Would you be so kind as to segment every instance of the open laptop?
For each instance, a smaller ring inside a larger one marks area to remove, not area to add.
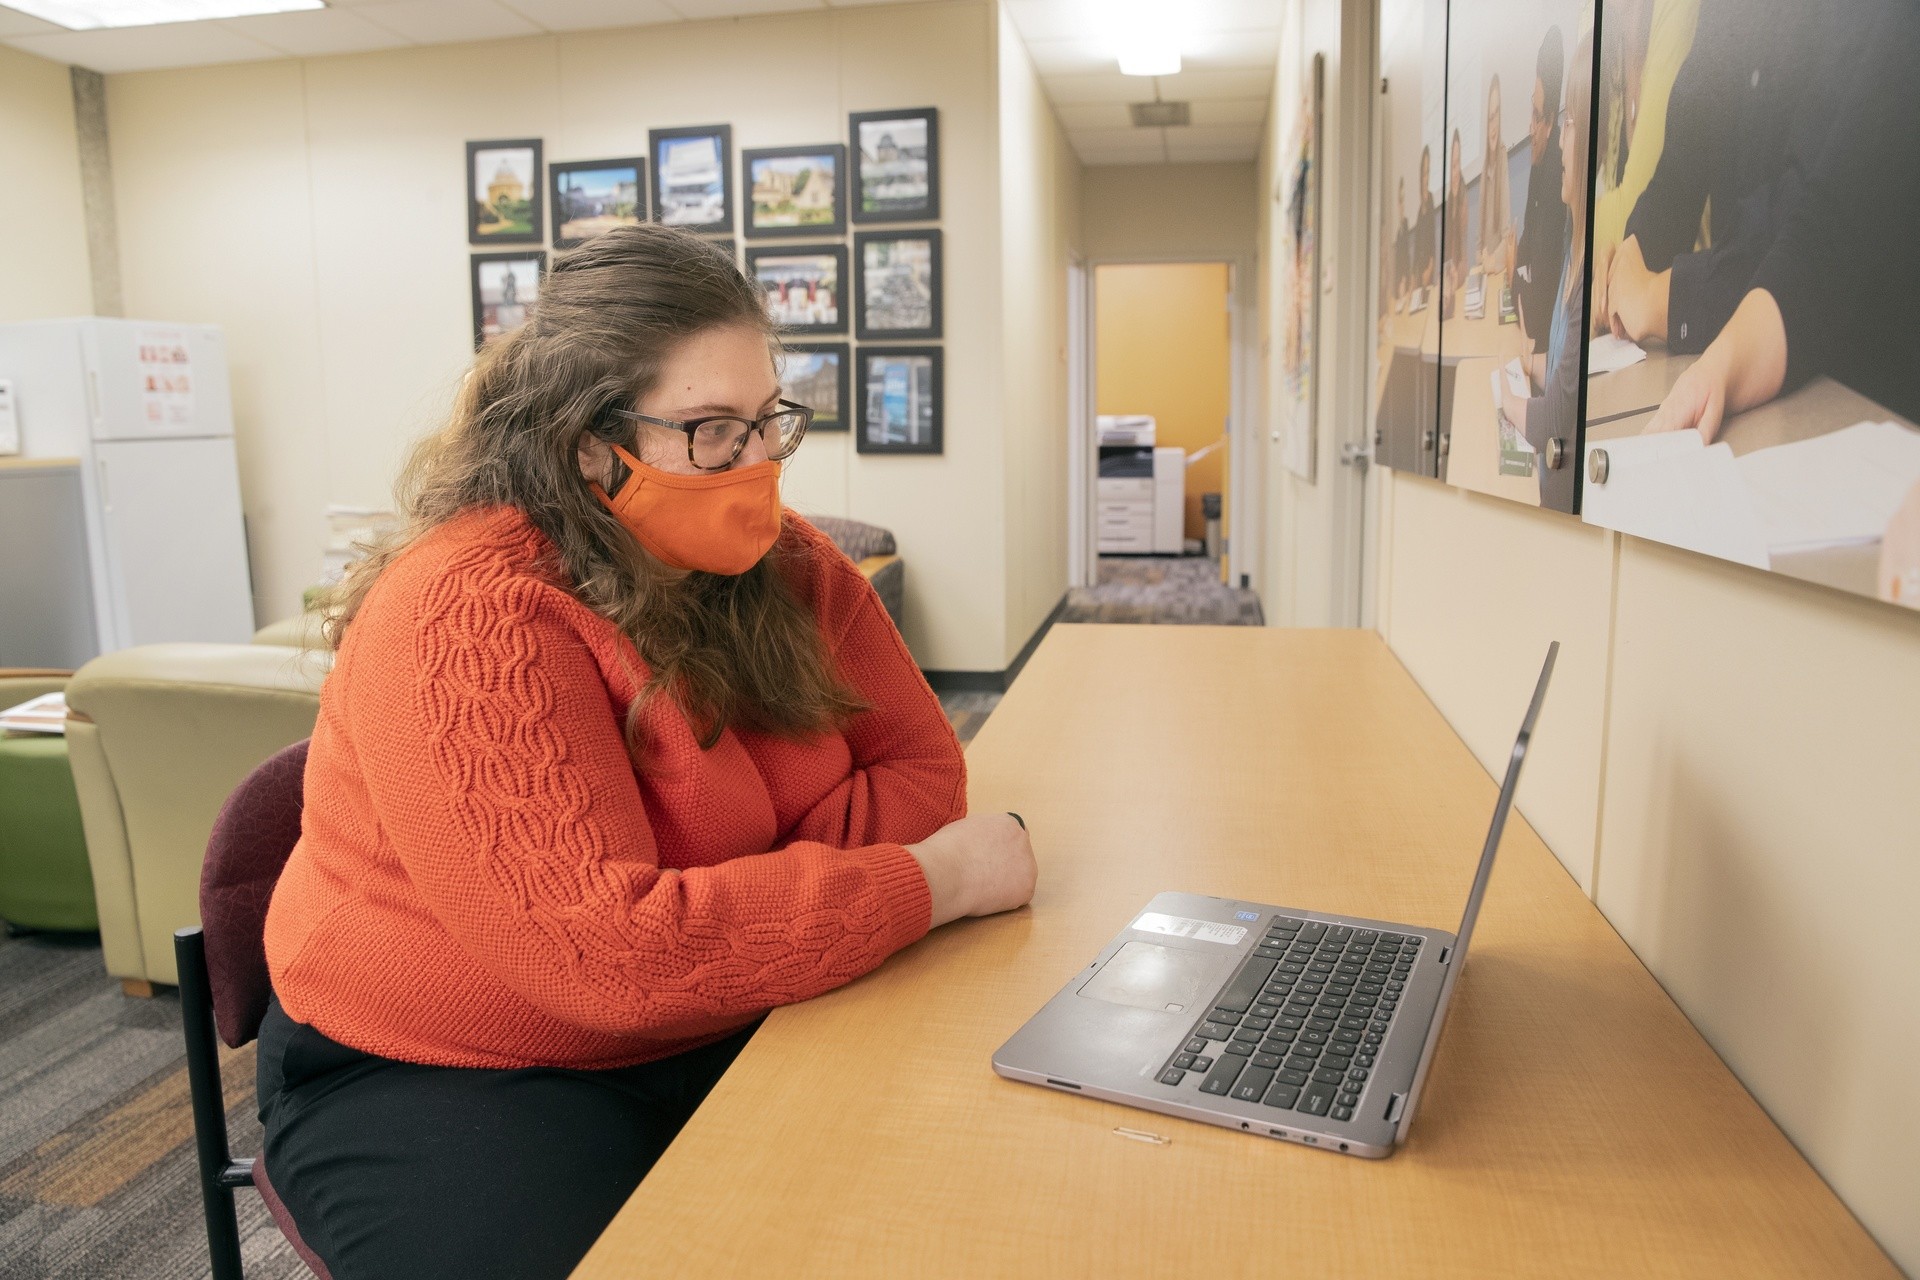
[[[1183,893],[1161,893],[1079,974],[992,1056],[994,1070],[1004,1077],[1370,1158],[1389,1156],[1408,1131],[1465,956],[1559,646],[1551,644],[1512,752],[1458,933]]]

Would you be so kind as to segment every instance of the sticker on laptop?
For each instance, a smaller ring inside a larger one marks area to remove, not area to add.
[[[1131,924],[1132,929],[1232,946],[1237,944],[1249,933],[1245,927],[1154,912],[1146,912]]]

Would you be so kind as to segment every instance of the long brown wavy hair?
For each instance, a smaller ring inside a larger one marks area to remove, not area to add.
[[[795,559],[807,553],[785,536],[750,571],[732,576],[675,570],[654,559],[595,497],[581,473],[576,453],[588,434],[638,452],[631,425],[613,411],[635,408],[657,382],[663,363],[679,342],[715,327],[745,324],[776,340],[761,293],[720,249],[694,236],[652,223],[614,229],[557,258],[525,325],[481,353],[458,395],[449,423],[417,446],[395,490],[403,524],[373,545],[322,603],[327,640],[337,648],[382,571],[432,530],[472,508],[506,505],[520,509],[550,542],[557,562],[549,568],[574,595],[632,639],[652,673],[628,714],[625,734],[637,762],[645,759],[637,728],[644,705],[664,692],[678,703],[708,748],[733,724],[800,739],[841,725],[867,706],[836,672],[817,619],[789,585]]]

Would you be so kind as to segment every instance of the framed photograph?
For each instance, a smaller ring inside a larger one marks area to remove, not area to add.
[[[786,332],[797,334],[838,334],[847,332],[848,318],[844,292],[848,261],[844,244],[747,248],[747,273],[764,291],[772,320]]]
[[[542,250],[471,254],[471,290],[475,345],[476,350],[486,347],[519,327],[525,322],[538,296],[548,257]]]
[[[845,233],[845,148],[838,144],[746,150],[742,152],[742,181],[746,193],[744,234],[749,238],[834,235]]]
[[[473,243],[542,243],[545,239],[541,184],[542,144],[540,139],[469,141],[466,146],[469,193],[469,240]]]
[[[731,126],[715,125],[650,131],[649,139],[653,171],[653,221],[699,233],[732,233],[733,215]]]
[[[850,117],[850,149],[853,163],[852,220],[857,223],[930,221],[939,219],[938,109],[929,108],[853,113]]]
[[[556,163],[549,167],[554,249],[573,248],[615,226],[634,225],[645,219],[648,205],[647,164],[643,157]]]
[[[855,235],[857,316],[856,335],[863,340],[936,339],[942,337],[941,232],[937,230],[905,232],[862,232]]]
[[[856,437],[856,450],[861,453],[939,454],[943,452],[942,348],[930,347],[864,348],[858,352],[860,425]]]
[[[849,395],[851,371],[850,346],[844,342],[843,343],[793,344],[786,347],[781,359],[781,394],[785,398],[815,410],[810,431],[846,431],[850,429]]]

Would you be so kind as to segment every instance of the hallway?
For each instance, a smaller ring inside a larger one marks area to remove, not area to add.
[[[1094,586],[1070,589],[1060,622],[1208,625],[1264,625],[1264,614],[1256,591],[1230,587],[1220,581],[1219,561],[1200,557],[1168,558],[1164,557],[1100,556],[1097,582]]]

